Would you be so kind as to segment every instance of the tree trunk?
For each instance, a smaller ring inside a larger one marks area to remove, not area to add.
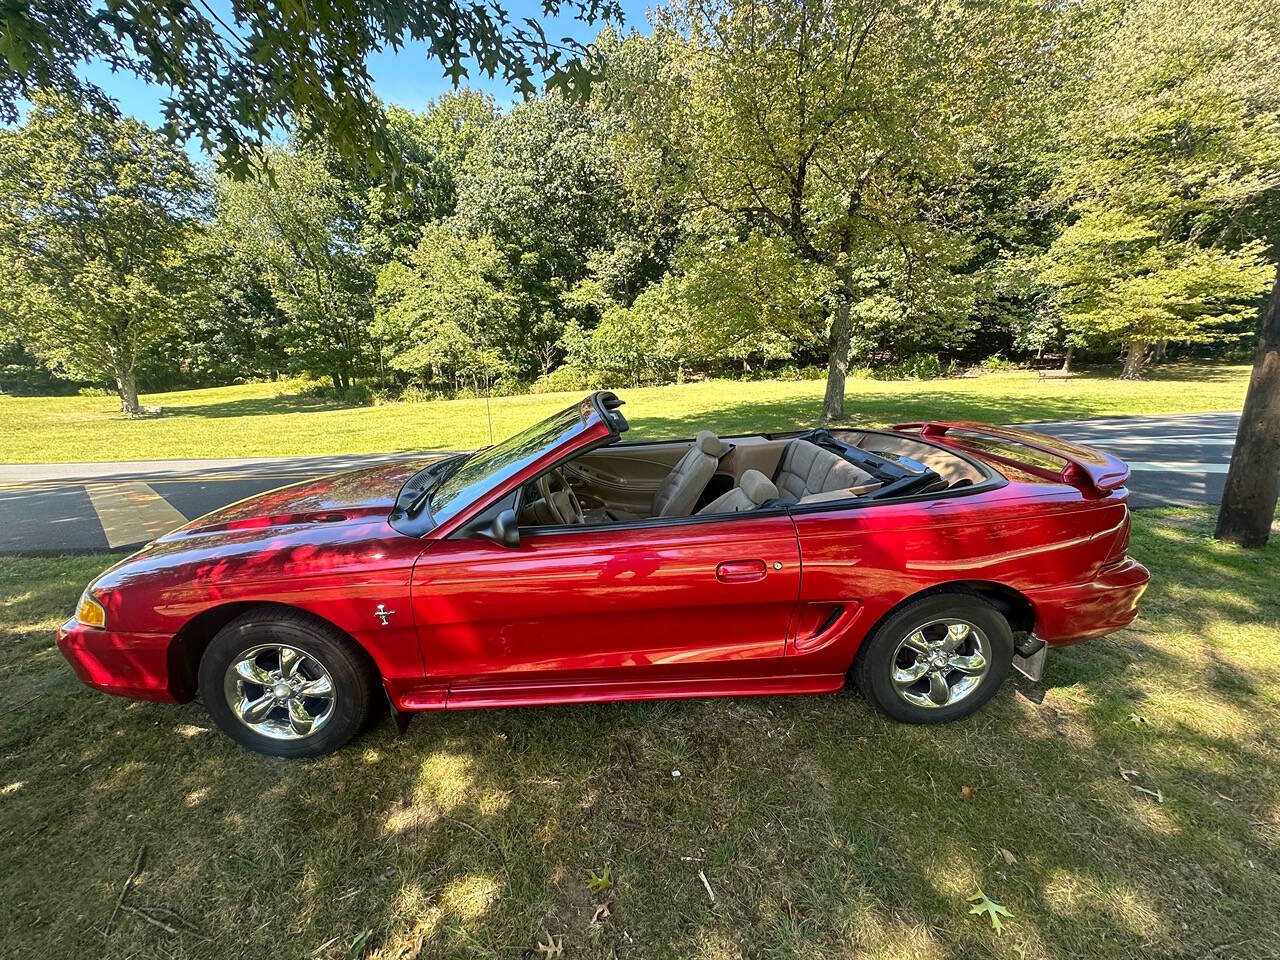
[[[1141,378],[1141,373],[1148,345],[1147,341],[1131,341],[1127,346],[1121,378],[1127,380],[1136,380]]]
[[[1280,269],[1278,265],[1276,280],[1260,324],[1259,343],[1239,425],[1214,537],[1245,547],[1260,548],[1268,542],[1280,489]]]
[[[853,298],[851,259],[846,252],[844,265],[841,271],[841,287],[839,297],[832,320],[829,343],[830,349],[827,381],[821,416],[823,423],[841,420],[845,415],[844,407],[846,380],[849,364],[851,307]]]
[[[1061,369],[1064,372],[1070,372],[1073,358],[1074,346],[1068,344]]]
[[[139,402],[135,373],[131,364],[119,363],[116,367],[115,378],[121,406],[121,412],[130,415],[136,415],[142,412]]]

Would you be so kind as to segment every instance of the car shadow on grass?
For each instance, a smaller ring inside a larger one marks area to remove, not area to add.
[[[936,728],[888,723],[856,696],[667,702],[424,714],[399,738],[381,721],[337,755],[302,763],[261,758],[229,744],[199,708],[120,702],[80,688],[58,663],[23,660],[22,677],[42,684],[39,700],[7,714],[0,738],[0,830],[6,849],[0,896],[14,907],[0,923],[0,953],[17,956],[192,957],[255,956],[531,956],[538,943],[559,942],[569,957],[987,956],[1012,957],[1259,956],[1280,937],[1274,906],[1280,863],[1274,804],[1280,736],[1275,628],[1280,600],[1266,590],[1279,550],[1247,555],[1207,539],[1205,520],[1175,526],[1154,513],[1136,521],[1133,552],[1151,564],[1155,581],[1141,621],[1129,631],[1050,656],[1044,703],[1033,706],[1007,689],[973,719]],[[15,646],[33,649],[31,622],[43,608],[73,604],[83,569],[45,566],[35,590],[0,566],[7,675]],[[967,900],[980,889],[1013,912],[998,937]],[[102,934],[140,849],[147,857],[106,937]],[[1218,674],[1236,663],[1250,688],[1223,685]]]

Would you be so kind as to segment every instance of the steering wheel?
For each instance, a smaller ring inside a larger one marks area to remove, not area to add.
[[[539,493],[553,515],[563,524],[585,524],[585,514],[576,495],[560,470],[554,469],[545,473],[537,479],[536,484]],[[558,491],[552,488],[553,478],[559,487]]]

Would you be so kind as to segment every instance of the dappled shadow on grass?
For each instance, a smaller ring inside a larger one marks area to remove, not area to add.
[[[913,419],[972,419],[1007,422],[1088,417],[1111,412],[1106,405],[1078,394],[1081,384],[1096,389],[1100,398],[1117,383],[1118,367],[1092,367],[1080,371],[1068,382],[1038,382],[1030,377],[1010,387],[1007,396],[987,395],[972,392],[973,378],[946,379],[924,382],[847,380],[846,407],[849,420],[888,423]],[[665,418],[642,409],[633,410],[635,430],[650,439],[690,435],[708,424],[725,433],[791,429],[815,423],[821,407],[821,384],[815,382],[812,397],[771,401],[726,402],[683,416]],[[285,392],[277,396],[190,403],[164,403],[164,416],[220,418],[350,409],[351,405],[332,398]],[[1228,382],[1241,379],[1240,369],[1223,365],[1171,364],[1148,368],[1145,378],[1148,382]],[[737,386],[746,392],[759,385],[756,381],[722,382],[731,396]],[[534,394],[514,397],[493,397],[494,404],[539,401]],[[574,395],[546,399],[570,403]],[[618,391],[625,399],[629,389],[621,386]],[[427,408],[453,401],[434,401]],[[874,382],[876,393],[866,389]]]
[[[163,416],[183,416],[215,419],[224,418],[328,411],[338,409],[349,409],[350,405],[328,397],[320,397],[297,393],[284,393],[269,397],[255,397],[196,404],[163,404]]]
[[[1107,407],[1076,395],[1050,396],[1012,392],[1000,395],[977,394],[960,389],[948,389],[943,380],[925,390],[905,383],[902,393],[858,393],[858,381],[849,381],[844,425],[883,425],[920,420],[972,420],[995,423],[1008,423],[1053,419],[1082,419],[1107,413]],[[627,439],[648,440],[691,437],[700,429],[711,429],[723,435],[786,431],[814,427],[820,420],[822,398],[818,396],[772,400],[732,400],[701,408],[679,416],[665,416],[640,406],[628,411],[632,428]]]
[[[1133,552],[1151,564],[1156,582],[1136,628],[1050,657],[1045,704],[1033,707],[1007,688],[978,717],[938,728],[889,724],[854,695],[423,714],[399,740],[383,722],[336,756],[300,763],[263,759],[230,745],[198,706],[131,705],[84,690],[48,665],[18,679],[47,687],[36,704],[8,716],[0,735],[0,833],[8,852],[0,893],[14,907],[0,923],[0,954],[30,956],[344,956],[357,936],[386,958],[422,939],[422,957],[511,956],[557,935],[571,957],[805,956],[1012,957],[1259,956],[1280,936],[1274,905],[1280,868],[1275,804],[1280,737],[1274,648],[1239,668],[1250,689],[1223,686],[1219,673],[1274,636],[1280,598],[1266,592],[1278,550],[1251,556],[1206,540],[1204,522],[1175,527],[1156,514],[1136,523]],[[105,941],[101,933],[140,846],[148,859],[125,903],[171,910],[194,932],[173,934],[122,913]],[[49,567],[18,621],[75,601],[81,569]],[[1001,938],[965,910],[977,887],[1014,912]],[[34,644],[26,633],[4,639],[4,671],[13,677],[10,643]],[[585,881],[607,868],[614,887],[596,892]],[[4,576],[5,591],[31,589]],[[601,902],[610,916],[591,923]]]

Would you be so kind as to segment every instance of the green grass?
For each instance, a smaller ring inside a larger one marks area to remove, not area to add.
[[[1003,958],[1275,957],[1280,939],[1280,593],[1274,588],[1280,542],[1253,554],[1211,541],[1205,510],[1139,514],[1132,549],[1154,572],[1140,621],[1122,634],[1051,654],[1039,706],[1012,683],[975,719],[935,729],[888,724],[855,696],[651,703],[421,715],[398,740],[384,722],[337,755],[309,763],[272,760],[241,751],[215,730],[200,707],[129,703],[80,687],[51,644],[51,632],[107,557],[0,560],[0,903],[0,957],[343,957],[360,936],[368,957],[446,957],[517,957],[547,935],[562,937],[566,957],[722,958],[737,957]],[[172,934],[123,910],[103,933],[141,846],[147,858],[124,904],[159,909]],[[977,887],[1013,911],[1001,937],[966,910]],[[597,894],[586,880],[607,867],[614,887]],[[592,925],[595,904],[606,902],[611,915]],[[1133,788],[1160,790],[1164,803]]]
[[[119,414],[115,400],[105,396],[45,398],[0,397],[0,463],[391,452],[428,449],[468,449],[489,442],[484,399],[352,408],[298,395],[292,383],[257,384],[150,395],[143,402],[164,408],[161,416],[130,421]],[[855,419],[876,424],[923,418],[975,419],[1000,422],[1135,414],[1163,414],[1239,409],[1250,371],[1244,366],[1177,365],[1157,369],[1143,382],[1120,382],[1111,370],[1066,381],[1037,381],[1035,372],[1019,371],[972,378],[917,382],[849,381],[847,412]],[[679,386],[621,390],[637,439],[687,436],[704,426],[726,433],[789,429],[816,422],[824,386],[823,382],[711,381]],[[494,398],[491,403],[494,436],[501,438],[569,404],[578,394]]]

